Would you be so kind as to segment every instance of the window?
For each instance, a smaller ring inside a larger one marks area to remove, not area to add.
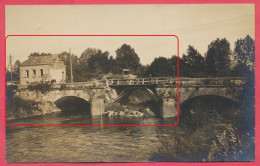
[[[43,76],[43,69],[40,69],[41,76]]]
[[[28,79],[29,75],[29,70],[26,70],[26,76]]]
[[[36,70],[33,70],[34,77],[36,74]]]

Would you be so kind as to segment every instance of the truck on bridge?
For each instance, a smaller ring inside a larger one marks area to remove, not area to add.
[[[131,79],[138,78],[136,77],[138,76],[133,74],[133,70],[131,69],[123,69],[122,72],[122,74],[114,74],[110,73],[106,75],[102,78],[103,80],[108,79],[128,79],[126,78]]]

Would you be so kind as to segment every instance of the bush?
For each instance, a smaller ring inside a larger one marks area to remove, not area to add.
[[[160,135],[159,143],[162,145],[158,148],[156,153],[153,156],[153,160],[158,161],[219,161],[236,161],[237,157],[238,157],[241,146],[240,139],[239,141],[237,135],[231,125],[232,124],[209,124],[197,129],[190,133],[182,133],[185,128],[181,127],[177,127],[175,136],[171,137]]]
[[[14,97],[7,101],[6,110],[7,118],[9,118],[13,116],[18,117],[22,115],[20,114],[32,114],[32,112],[30,112],[36,108],[38,103],[32,100],[25,100],[18,97]]]
[[[6,100],[7,102],[11,100],[13,97],[17,89],[17,85],[10,85],[6,86]]]
[[[52,85],[51,83],[46,82],[44,83],[38,83],[31,85],[28,86],[28,89],[31,91],[39,91],[43,94],[47,93],[50,89]]]

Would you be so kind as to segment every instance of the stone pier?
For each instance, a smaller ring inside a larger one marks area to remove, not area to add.
[[[102,115],[102,113],[103,113],[105,109],[104,100],[102,99],[94,99],[92,100],[91,101],[91,115],[93,116],[98,115]]]
[[[160,113],[163,118],[176,117],[177,115],[177,103],[176,99],[163,99],[163,103]]]

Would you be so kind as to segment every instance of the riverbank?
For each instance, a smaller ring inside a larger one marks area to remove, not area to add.
[[[35,116],[49,114],[47,113],[59,112],[60,110],[50,103],[44,103],[37,101],[29,100],[25,100],[18,97],[14,97],[14,96],[7,100],[6,109],[6,120],[13,120],[27,118]]]

